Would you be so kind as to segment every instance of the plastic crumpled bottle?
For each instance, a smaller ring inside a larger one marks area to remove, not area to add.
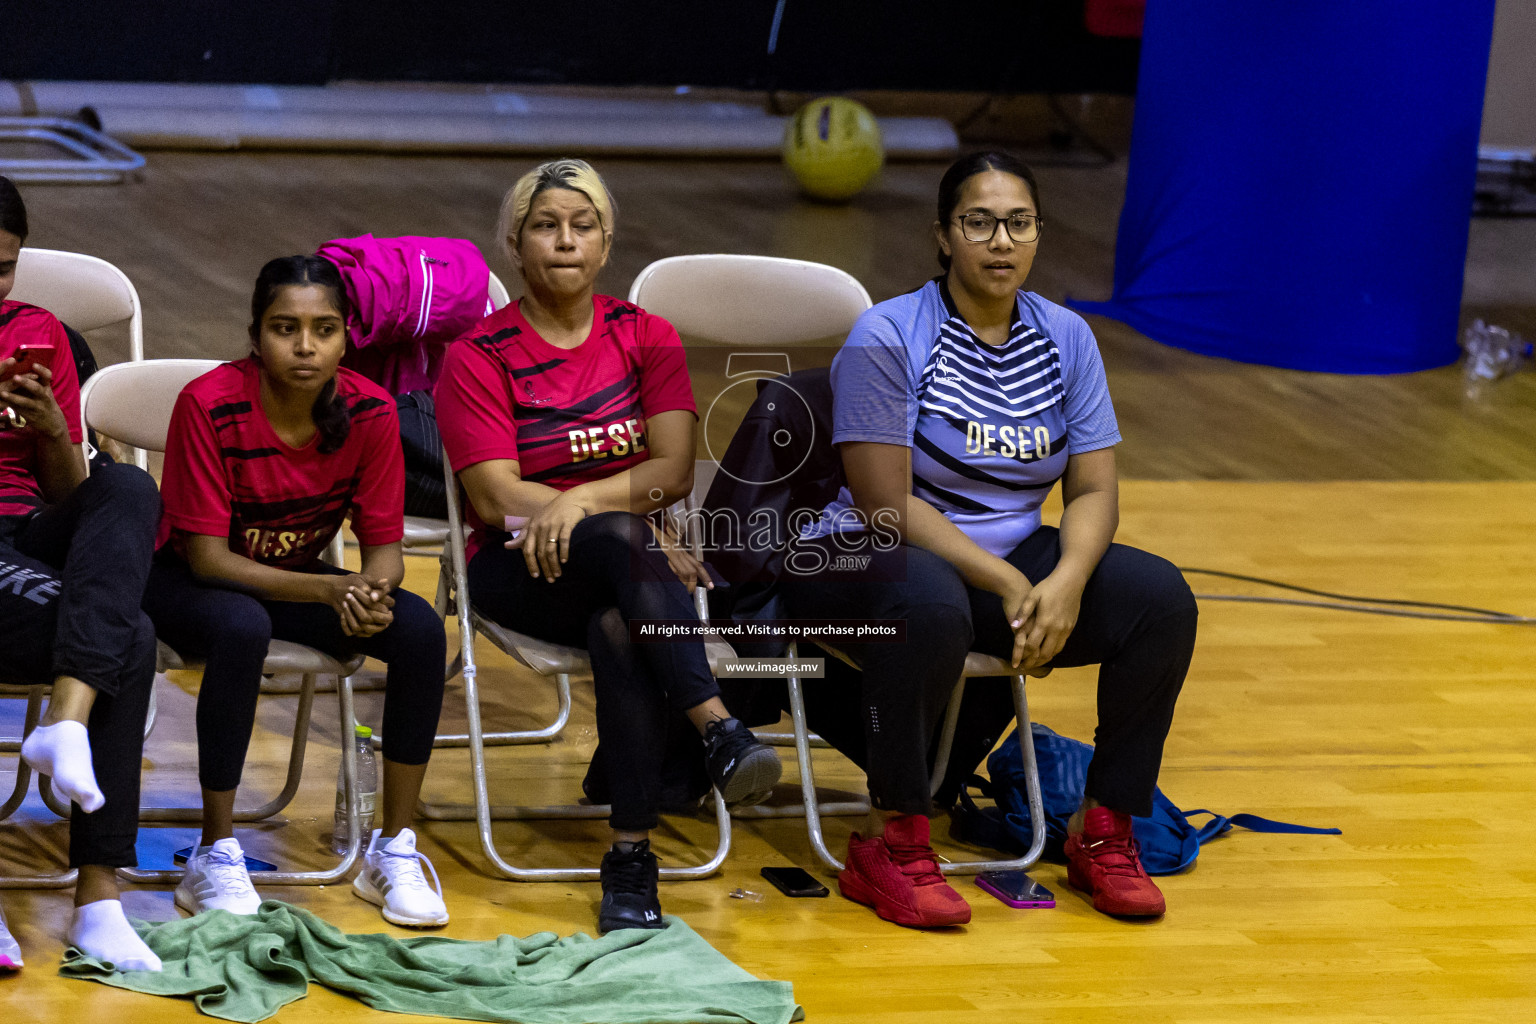
[[[1532,345],[1524,337],[1501,326],[1489,324],[1478,318],[1463,331],[1461,344],[1465,354],[1463,362],[1464,388],[1468,398],[1477,399],[1483,397],[1493,382],[1516,371],[1532,355]]]

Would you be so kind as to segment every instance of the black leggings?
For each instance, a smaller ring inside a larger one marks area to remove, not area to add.
[[[862,668],[856,697],[849,686],[835,691],[836,669],[825,682],[807,682],[807,711],[812,727],[867,770],[872,804],[883,809],[910,814],[931,813],[929,759],[937,730],[969,649],[1009,659],[1014,639],[998,595],[968,587],[950,564],[927,550],[904,546],[874,553],[868,569],[786,577],[781,583],[789,614],[803,618],[886,618],[906,620],[906,642],[838,645]],[[1135,815],[1149,815],[1164,743],[1194,648],[1198,607],[1183,577],[1170,562],[1135,548],[1112,544],[1085,586],[1078,622],[1052,667],[1100,664],[1095,752],[1089,767],[1086,794],[1106,806]],[[970,679],[940,801],[945,803],[1005,730],[1014,713],[1009,678]],[[1060,559],[1059,530],[1042,526],[1005,559],[1036,583],[1048,576]],[[826,537],[819,541],[833,557],[841,551]]]
[[[646,831],[658,825],[661,773],[671,717],[720,694],[700,640],[631,644],[630,620],[694,620],[697,616],[691,596],[653,545],[651,530],[644,519],[625,512],[606,512],[581,520],[571,532],[570,557],[554,581],[529,576],[522,551],[509,551],[494,540],[476,553],[468,568],[473,604],[478,612],[511,629],[545,640],[587,650],[593,666],[597,726],[612,802],[611,827],[621,831]]]
[[[430,605],[417,595],[395,588],[392,624],[368,638],[345,635],[339,616],[329,605],[262,600],[238,591],[197,582],[185,561],[166,550],[155,558],[143,604],[163,640],[181,654],[206,660],[196,711],[200,785],[217,793],[237,788],[249,746],[265,657],[272,638],[303,644],[343,660],[359,653],[387,663],[383,747],[384,757],[399,764],[420,765],[428,762],[442,704],[446,641],[443,626]],[[344,574],[344,570],[322,565],[313,570]]]
[[[108,465],[97,470],[58,505],[44,507],[30,517],[0,517],[0,649],[6,653],[2,676],[7,682],[50,683],[59,676],[76,677],[98,691],[87,724],[96,781],[105,798],[105,806],[88,815],[75,805],[71,815],[70,865],[134,866],[138,819],[143,730],[155,674],[156,649],[154,628],[139,606],[151,560],[160,511],[159,494],[150,475],[130,465]]]

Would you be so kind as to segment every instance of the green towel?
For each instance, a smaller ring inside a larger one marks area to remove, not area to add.
[[[169,923],[132,922],[137,931],[164,963],[164,972],[121,972],[70,947],[59,973],[153,995],[192,997],[203,1014],[251,1024],[269,1018],[286,1004],[305,997],[310,980],[351,995],[377,1010],[516,1024],[637,1024],[685,1022],[783,1024],[803,1018],[788,982],[758,980],[723,956],[678,918],[668,916],[663,930],[621,930],[597,939],[579,933],[563,939],[547,931],[521,939],[505,935],[486,943],[426,935],[400,940],[385,934],[348,935],[303,909],[268,899],[255,916],[237,916],[221,909]]]

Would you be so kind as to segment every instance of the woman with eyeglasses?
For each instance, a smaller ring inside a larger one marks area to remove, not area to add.
[[[851,838],[839,890],[890,921],[918,927],[966,923],[970,907],[943,879],[929,841],[930,751],[969,650],[997,656],[1035,676],[1055,668],[1099,663],[1097,745],[1084,798],[1067,838],[1068,880],[1106,914],[1152,917],[1164,911],[1164,898],[1142,869],[1130,817],[1149,814],[1164,742],[1195,642],[1196,605],[1182,575],[1164,559],[1111,542],[1119,520],[1114,445],[1121,440],[1094,337],[1081,317],[1023,288],[1036,255],[1042,228],[1037,186],[1031,169],[1005,153],[963,156],[940,181],[935,232],[942,274],[915,291],[876,305],[861,317],[833,363],[834,433],[848,484],[799,539],[781,588],[792,617],[905,619],[905,641],[845,645],[862,670],[861,692],[842,705],[863,719],[863,744],[848,752],[867,769],[872,808],[868,830]],[[1008,679],[969,682],[954,756],[945,775],[951,791],[987,752],[1014,715]],[[1060,529],[1041,525],[1040,506],[1059,480],[1064,506]],[[811,692],[807,701],[837,702],[838,694]]]

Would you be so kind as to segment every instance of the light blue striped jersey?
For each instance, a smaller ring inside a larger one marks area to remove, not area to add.
[[[833,363],[834,443],[879,442],[911,447],[913,492],[937,508],[982,548],[1002,558],[1040,526],[1040,505],[1065,470],[1069,455],[1114,446],[1120,437],[1096,342],[1086,322],[1078,314],[1021,289],[1007,343],[996,347],[983,343],[954,309],[941,278],[915,291],[876,305],[860,317]],[[808,538],[862,528],[851,513],[852,500],[847,487],[801,535]]]

